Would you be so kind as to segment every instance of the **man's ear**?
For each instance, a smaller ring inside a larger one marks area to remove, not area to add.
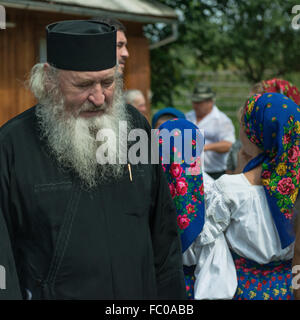
[[[43,68],[44,72],[48,73],[47,72],[49,71],[50,67],[50,66],[47,62],[45,64],[44,62]]]
[[[49,73],[51,66],[46,62],[45,64],[44,62],[43,68],[45,79],[49,80]],[[48,88],[49,84],[47,80],[45,83],[45,87],[48,92],[49,88],[49,86]]]

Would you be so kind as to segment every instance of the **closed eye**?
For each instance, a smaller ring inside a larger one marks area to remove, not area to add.
[[[89,87],[93,85],[93,83],[89,82],[83,82],[85,83],[81,83],[75,84],[76,87],[81,88],[85,88]]]
[[[121,47],[126,46],[126,43],[124,42],[118,42],[117,45],[118,48],[123,48]]]
[[[114,83],[114,79],[108,79],[110,80],[106,80],[102,82],[102,84],[104,87],[108,87],[112,85]]]

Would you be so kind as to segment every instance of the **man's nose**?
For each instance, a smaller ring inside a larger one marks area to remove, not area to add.
[[[129,53],[127,47],[123,46],[125,47],[122,49],[121,55],[122,57],[127,58],[129,57]]]
[[[95,105],[98,106],[102,105],[105,101],[105,97],[102,86],[98,83],[99,84],[95,84],[91,91],[89,96],[88,99],[91,102]]]

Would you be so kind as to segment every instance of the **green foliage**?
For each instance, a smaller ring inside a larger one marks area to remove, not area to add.
[[[178,41],[151,51],[153,104],[161,103],[165,105],[172,105],[176,96],[180,93],[179,87],[192,87],[194,78],[186,75],[185,70],[193,70],[207,68],[211,70],[226,69],[240,71],[246,80],[254,83],[264,79],[265,75],[281,77],[286,74],[300,70],[300,33],[292,29],[291,22],[293,17],[292,8],[295,4],[294,0],[165,0],[158,1],[176,9],[180,16],[178,26],[179,34]],[[171,26],[150,25],[145,28],[145,32],[150,40],[155,41],[162,39],[171,34]]]

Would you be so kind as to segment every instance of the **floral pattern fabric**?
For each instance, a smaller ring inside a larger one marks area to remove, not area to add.
[[[174,135],[174,139],[170,139],[170,144],[163,150],[164,145],[166,142],[162,136],[159,137],[161,163],[169,185],[171,195],[175,204],[177,212],[177,223],[182,245],[182,252],[185,252],[201,232],[204,224],[205,211],[204,206],[204,189],[201,165],[201,154],[204,144],[204,138],[197,127],[189,121],[182,119],[175,119],[163,123],[159,128],[159,134],[165,129]],[[189,267],[184,266],[184,271],[187,295],[188,299],[194,299],[194,287],[195,279],[193,266]],[[188,147],[191,151],[190,157],[186,153]],[[180,141],[181,149],[175,141]],[[192,134],[188,137],[187,131]],[[169,157],[170,161],[165,160]]]
[[[201,153],[204,143],[204,139],[199,130],[194,124],[184,119],[174,119],[166,122],[161,125],[159,129],[159,135],[164,128],[168,132],[172,133],[182,147],[178,149],[178,144],[172,138],[166,149],[163,149],[165,142],[163,136],[159,138],[160,150],[160,155],[163,167],[169,186],[171,195],[175,204],[177,211],[177,221],[178,231],[181,237],[182,247],[183,252],[190,246],[202,230],[204,223],[204,189],[202,172],[201,167]],[[189,146],[192,158],[186,159],[186,151]],[[167,164],[167,152],[170,160]],[[189,139],[186,129],[191,134]]]
[[[195,277],[194,272],[195,268],[194,266],[190,267],[188,267],[184,266],[184,274],[186,289],[187,296],[188,300],[194,300],[194,293]]]
[[[249,99],[246,105],[244,117],[245,127],[245,131],[250,141],[257,145],[263,151],[260,155],[249,162],[244,169],[244,173],[256,167],[257,165],[262,164],[262,179],[268,202],[271,211],[278,231],[283,249],[295,241],[292,229],[293,210],[299,189],[300,177],[300,107],[290,99],[282,94],[276,93],[266,93],[262,95],[255,95]]]
[[[283,94],[294,101],[297,105],[300,105],[300,93],[297,87],[295,86],[291,83],[285,80],[276,78],[274,78],[263,82],[264,91],[270,93],[275,92]]]
[[[233,300],[292,300],[293,298],[291,260],[285,261],[272,262],[268,264],[262,265],[248,259],[243,258],[232,252],[233,259],[236,267],[238,283],[237,289]]]

